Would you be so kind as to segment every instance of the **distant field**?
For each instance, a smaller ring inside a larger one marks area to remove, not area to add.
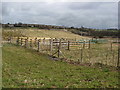
[[[81,57],[81,53],[80,49],[83,48],[83,47],[83,43],[79,44],[81,45],[74,46],[70,45],[70,50],[66,50],[67,48],[67,44],[62,50],[61,48],[62,54],[61,56],[60,54],[60,58],[67,58],[69,60],[77,61],[81,62],[92,63],[92,64],[97,63],[105,64],[113,66],[117,66],[118,58],[118,44],[114,43],[112,45],[112,52],[111,50],[111,46],[110,42],[106,42],[108,43],[99,43],[91,44],[90,49],[89,48],[88,50],[88,45],[86,45],[87,47],[84,49],[83,49],[82,54],[83,54]],[[75,34],[72,33],[64,30],[63,29],[55,30],[33,29],[24,29],[17,28],[13,29],[3,29],[3,35],[5,34],[12,35],[16,37],[20,34],[20,35],[29,37],[29,42],[31,37],[32,38],[34,43],[34,39],[35,37],[44,38],[60,38],[75,39],[73,40],[78,39],[90,39],[90,38],[82,36]],[[51,46],[47,45],[49,46],[46,45],[42,45],[44,46],[41,46],[42,53],[53,54],[58,50],[57,46],[53,48],[52,52],[49,51],[51,50],[44,50],[44,48],[48,48]],[[37,45],[33,46],[33,48],[37,49]],[[47,41],[45,42],[49,44],[49,40],[45,40]],[[56,53],[54,56],[58,56]],[[108,37],[107,40],[109,40]],[[81,59],[82,56],[82,61]]]
[[[111,70],[107,68],[102,68],[86,66],[82,66],[72,65],[64,62],[52,60],[49,56],[39,53],[33,50],[26,49],[22,47],[14,45],[8,44],[4,44],[6,45],[3,45],[3,69],[3,77],[2,75],[3,81],[2,80],[3,86],[3,88],[118,88],[119,86],[118,78],[119,76],[118,72],[115,70]]]
[[[34,37],[38,37],[45,38],[43,37],[50,38],[60,38],[75,39],[88,39],[88,37],[85,37],[72,33],[71,32],[59,29],[60,30],[52,30],[38,29],[21,29],[17,28],[19,29],[3,29],[3,35],[6,34],[7,36],[8,33],[14,36],[18,36],[16,35],[21,36],[19,35],[23,36]]]

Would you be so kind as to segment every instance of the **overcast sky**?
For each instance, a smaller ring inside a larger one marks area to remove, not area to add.
[[[82,26],[86,27],[104,29],[118,26],[118,3],[116,2],[78,2],[3,2],[2,5],[2,23],[15,23],[20,22],[25,23],[42,24],[56,25],[80,27]]]

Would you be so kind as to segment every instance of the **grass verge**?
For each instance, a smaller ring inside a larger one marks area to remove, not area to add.
[[[83,66],[78,66],[69,64],[64,62],[56,61],[50,59],[49,56],[39,53],[36,52],[32,50],[24,49],[23,47],[7,44],[6,43],[3,47],[3,82],[3,88],[118,88],[119,86],[118,77],[119,75],[117,71],[112,71],[96,68],[89,67]]]

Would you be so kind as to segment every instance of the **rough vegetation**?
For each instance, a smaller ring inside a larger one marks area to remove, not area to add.
[[[17,45],[11,44],[4,44],[2,49],[3,51],[3,87],[6,88],[118,88],[119,86],[119,75],[118,70],[114,67],[110,67],[116,65],[116,61],[114,64],[113,60],[117,60],[118,57],[117,50],[118,47],[116,43],[113,43],[112,51],[111,53],[111,48],[110,44],[104,43],[106,44],[97,43],[93,45],[92,45],[90,49],[84,49],[83,56],[83,61],[88,62],[92,62],[97,61],[94,66],[89,65],[89,63],[79,63],[75,61],[77,61],[81,62],[80,59],[81,55],[80,57],[81,52],[79,51],[82,46],[72,46],[70,47],[70,51],[62,49],[61,50],[68,60],[72,59],[74,61],[70,61],[70,62],[62,60],[58,58],[54,58],[49,56],[49,52],[45,53],[41,52],[36,52],[36,51],[32,49],[28,49]],[[5,37],[29,37],[33,38],[38,37],[59,38],[65,38],[78,40],[81,39],[92,39],[89,37],[76,35],[79,34],[79,33],[75,34],[70,32],[72,32],[71,30],[77,31],[75,30],[77,29],[65,29],[49,30],[34,28],[29,27],[31,28],[3,28],[3,33],[2,31],[3,36],[3,40],[5,40]],[[112,66],[106,66],[107,63],[111,65]]]
[[[49,56],[39,53],[33,50],[24,49],[23,47],[18,46],[9,44],[5,44],[3,47],[3,87],[6,88],[118,88],[119,86],[118,77],[119,75],[117,71],[115,70],[111,70],[107,68],[101,68],[85,66],[74,65],[59,61],[55,61],[50,59]]]

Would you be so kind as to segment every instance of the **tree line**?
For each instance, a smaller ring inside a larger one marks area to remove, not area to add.
[[[118,29],[107,29],[101,30],[89,28],[86,28],[82,26],[80,28],[76,28],[72,26],[72,27],[58,26],[52,25],[48,25],[34,24],[24,24],[20,22],[18,23],[12,24],[8,23],[6,24],[2,24],[3,29],[4,28],[8,28],[21,27],[27,28],[28,27],[36,28],[43,29],[49,29],[47,30],[56,29],[67,29],[67,30],[72,32],[73,33],[84,36],[89,36],[101,38],[106,37],[115,37],[113,38],[119,37],[120,33]]]

